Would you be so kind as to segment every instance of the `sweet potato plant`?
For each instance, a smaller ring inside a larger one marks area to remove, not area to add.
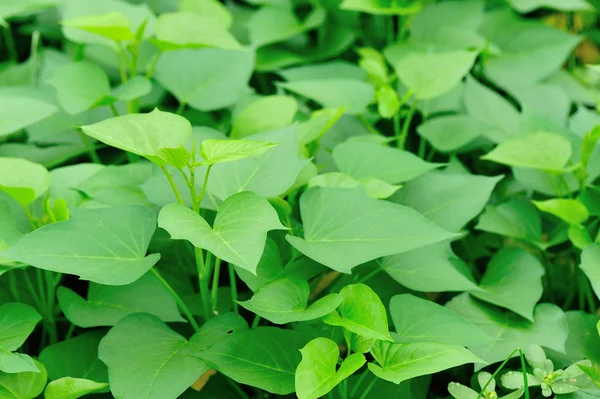
[[[315,399],[537,398],[586,399],[600,396],[600,338],[598,334],[600,283],[600,64],[599,0],[39,0],[1,0],[0,11],[0,399],[176,399],[284,398]]]

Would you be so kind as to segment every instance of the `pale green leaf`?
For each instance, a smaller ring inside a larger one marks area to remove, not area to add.
[[[380,199],[384,199],[389,197],[395,193],[402,186],[390,184],[382,180],[375,178],[368,178],[360,180],[357,180],[347,174],[338,172],[330,172],[324,174],[318,175],[311,178],[308,183],[308,187],[324,187],[351,188],[361,187],[364,193],[371,198]]]
[[[325,19],[325,10],[319,7],[313,8],[302,22],[296,15],[292,6],[285,3],[280,4],[268,4],[255,11],[248,19],[247,26],[249,39],[252,45],[258,47],[287,40],[292,38],[308,30],[314,29],[323,23]]]
[[[292,322],[313,320],[325,316],[335,310],[340,304],[343,298],[337,294],[331,294],[320,299],[308,306],[310,291],[310,286],[306,281],[295,278],[283,278],[274,281],[263,286],[257,290],[250,300],[239,302],[241,306],[258,315],[276,324],[284,324]]]
[[[579,226],[587,220],[590,214],[584,204],[577,200],[573,199],[554,198],[549,200],[539,201],[532,201],[533,204],[539,209],[544,212],[549,213],[557,217],[571,225]]]
[[[243,140],[227,140],[205,139],[200,146],[200,154],[204,160],[202,163],[207,166],[222,163],[240,160],[246,158],[259,156],[278,145],[277,143],[265,141]]]
[[[35,124],[43,120],[56,113],[59,110],[56,106],[40,99],[16,95],[4,94],[0,96],[0,138]]]
[[[471,117],[464,115],[449,115],[432,119],[418,126],[417,130],[418,134],[428,140],[435,149],[444,153],[450,153],[455,152],[466,146],[481,136],[486,130],[486,125]]]
[[[517,347],[525,348],[532,344],[537,344],[555,351],[564,352],[568,331],[567,321],[565,315],[561,309],[554,305],[545,303],[537,305],[534,311],[533,323],[511,312],[502,311],[498,308],[487,305],[471,297],[467,294],[462,294],[446,304],[449,309],[458,314],[480,328],[494,339],[487,343],[469,345],[468,348],[477,356],[489,363],[501,361]],[[518,356],[517,352],[514,356]]]
[[[345,108],[346,112],[353,114],[360,114],[365,112],[367,107],[374,99],[374,92],[373,87],[366,82],[354,79],[332,78],[322,79],[301,80],[279,83],[278,86],[297,94],[310,99],[320,104],[325,108]]]
[[[389,308],[395,329],[397,342],[434,342],[443,344],[464,346],[489,341],[491,338],[477,326],[448,309],[431,301],[415,297],[409,294],[392,296]]]
[[[15,352],[12,352],[3,348],[0,348],[0,375],[2,373],[13,374],[27,372],[32,372],[39,373],[40,371],[37,367],[32,358],[27,355]]]
[[[271,230],[286,229],[280,222],[276,212],[266,200],[251,192],[243,192],[234,195],[225,200],[221,205],[212,227],[201,216],[185,206],[178,204],[169,204],[162,209],[159,215],[159,226],[168,231],[173,239],[184,239],[189,241],[197,247],[207,249],[217,257],[255,273],[264,248],[267,232]]]
[[[62,24],[66,26],[80,29],[88,32],[93,33],[111,40],[122,41],[128,41],[134,38],[130,20],[126,16],[119,12],[111,12],[100,15],[96,15],[80,16],[75,18],[62,21]]]
[[[124,285],[134,282],[149,270],[161,257],[157,254],[146,255],[149,243],[156,227],[156,217],[153,212],[146,208],[138,206],[130,206],[84,210],[80,210],[74,214],[72,219],[45,226],[29,234],[3,255],[9,258],[46,270],[77,275],[84,279],[107,285]]]
[[[85,379],[80,379],[68,377],[65,377],[60,379],[50,382],[46,388],[44,394],[45,399],[76,399],[102,389],[109,385],[106,383],[100,383]]]
[[[596,295],[596,296],[600,298],[600,244],[596,243],[585,248],[581,255],[581,262],[580,267],[584,272],[590,281],[592,287]]]
[[[385,51],[386,57],[393,66],[399,79],[412,93],[417,99],[426,100],[441,96],[455,87],[470,70],[477,56],[477,52],[463,50],[439,52],[424,52],[407,49],[405,45],[388,47]]]
[[[112,96],[120,100],[126,101],[130,101],[144,96],[150,93],[152,89],[152,85],[148,79],[144,77],[140,76],[135,76],[118,86],[113,89],[111,93]]]
[[[589,11],[594,8],[585,0],[509,0],[510,5],[521,13],[528,13],[539,8],[549,8],[564,11]]]
[[[47,82],[56,89],[58,102],[62,108],[70,114],[77,114],[99,105],[104,98],[110,95],[111,91],[108,75],[99,67],[95,64],[83,61],[64,65],[57,68],[54,74]]]
[[[24,206],[28,206],[32,202],[46,193],[50,186],[50,175],[48,171],[45,167],[22,158],[0,157],[0,190],[5,192],[14,199]]]
[[[435,172],[430,172],[411,181],[394,195],[393,201],[411,207],[436,224],[450,231],[458,231],[481,211],[487,203],[492,191],[503,176],[490,177],[465,174]]]
[[[0,372],[0,399],[33,399],[43,392],[47,379],[47,375],[45,369],[42,364],[35,360],[32,360],[40,371],[30,372],[26,372],[11,374]]]
[[[59,305],[66,318],[74,325],[85,328],[101,326],[113,326],[122,318],[131,313],[146,313],[151,314],[166,322],[183,322],[184,320],[180,315],[176,304],[172,297],[150,272],[134,282],[123,286],[110,286],[91,283],[88,290],[87,301],[70,289],[65,287],[58,287],[57,296]]]
[[[358,283],[345,286],[338,294],[342,297],[342,301],[337,311],[333,312],[322,320],[327,324],[342,327],[349,331],[365,338],[392,341],[389,333],[387,317],[385,308],[378,296],[371,288],[366,285]]]
[[[238,114],[234,117],[231,135],[232,138],[240,139],[254,134],[283,128],[291,124],[296,113],[298,106],[297,102],[293,97],[282,95],[272,95],[260,98],[247,106]]]
[[[186,11],[180,11],[161,14],[156,21],[156,39],[153,41],[161,51],[185,48],[192,48],[213,47],[227,49],[239,49],[242,47],[221,21],[208,16],[204,16],[198,13]]]
[[[376,15],[413,15],[418,13],[422,9],[423,5],[421,2],[409,2],[405,0],[399,2],[395,2],[388,0],[344,0],[340,5],[341,9],[363,12]]]
[[[390,184],[396,184],[410,180],[443,165],[426,162],[412,153],[376,143],[356,140],[349,140],[334,147],[333,156],[336,165],[341,172],[345,173],[358,180],[370,178],[375,178]]]
[[[462,346],[441,344],[429,342],[400,344],[380,341],[372,348],[371,352],[379,365],[372,363],[368,364],[369,370],[378,377],[396,384],[419,376],[431,374],[468,363],[482,363],[480,359]]]
[[[307,190],[300,199],[300,207],[304,228],[304,238],[288,235],[287,239],[294,247],[307,256],[331,268],[348,274],[354,266],[382,256],[408,251],[450,238],[454,236],[427,220],[410,208],[388,202],[372,199],[357,190],[314,187]]]
[[[364,356],[360,353],[355,353],[346,358],[338,369],[339,349],[335,342],[326,338],[316,338],[308,343],[305,347],[301,349],[302,359],[296,370],[295,381],[296,393],[299,399],[318,399],[325,395],[333,389],[340,383],[362,367],[366,360]]]
[[[541,279],[545,272],[543,267],[536,257],[523,249],[515,247],[504,247],[493,255],[490,262],[480,283],[481,290],[471,292],[473,296],[485,301],[508,309],[531,321],[534,321],[534,307],[542,296],[543,288]]]
[[[143,114],[131,114],[110,118],[94,124],[81,127],[84,133],[108,145],[143,156],[160,165],[165,163],[156,154],[160,149],[184,147],[191,134],[191,125],[187,119],[175,114],[154,109],[151,113]]]
[[[545,170],[552,171],[560,171],[564,169],[572,155],[572,148],[570,142],[562,136],[557,134],[541,131],[512,138],[499,144],[495,149],[481,157],[483,159],[510,166]]]
[[[226,5],[216,0],[181,0],[179,3],[179,9],[182,11],[187,11],[196,13],[203,16],[212,18],[220,22],[224,27],[230,27],[232,23],[233,18],[230,11]]]
[[[35,309],[23,303],[14,302],[5,304],[0,307],[0,325],[3,327],[0,330],[0,348],[10,351],[14,351],[21,347],[27,338],[33,331],[38,322],[41,320],[41,317]]]
[[[173,51],[162,54],[156,65],[154,77],[164,88],[172,93],[180,102],[202,111],[209,111],[227,107],[234,104],[238,99],[241,93],[245,91],[254,65],[254,52],[247,50],[236,50],[214,49],[185,49]]]

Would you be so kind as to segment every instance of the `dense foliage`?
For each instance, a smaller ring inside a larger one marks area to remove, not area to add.
[[[597,0],[256,0],[219,2],[215,0],[1,0],[0,9],[2,60],[0,75],[0,399],[76,399],[273,398],[277,397],[361,399],[398,398],[514,399],[556,396],[566,399],[600,398],[600,338],[597,330],[600,289],[600,175],[600,62]]]

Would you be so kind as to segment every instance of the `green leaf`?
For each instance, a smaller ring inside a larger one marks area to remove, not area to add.
[[[409,2],[405,0],[398,2],[394,2],[387,0],[343,0],[339,7],[342,9],[363,12],[376,15],[411,15],[416,14],[421,10],[423,6],[421,2]]]
[[[41,269],[77,275],[82,279],[108,285],[124,285],[134,282],[148,271],[161,257],[157,254],[145,255],[156,226],[156,216],[148,208],[137,206],[129,206],[84,210],[80,210],[74,214],[72,219],[45,226],[27,235],[16,245],[4,253],[6,257]]]
[[[410,182],[393,197],[394,202],[411,207],[436,224],[450,231],[458,231],[481,211],[486,204],[496,184],[501,180],[502,176],[492,177],[462,174],[438,172],[434,171],[426,174]]]
[[[257,133],[284,128],[291,124],[298,108],[297,102],[292,96],[278,95],[273,95],[260,98],[247,106],[238,114],[234,116],[231,137],[235,139],[243,138]]]
[[[508,309],[533,322],[534,318],[534,307],[541,297],[543,292],[543,288],[541,279],[545,272],[543,267],[538,259],[525,250],[515,247],[505,247],[494,254],[480,283],[481,290],[471,292],[473,296],[485,301]]]
[[[308,187],[332,187],[353,189],[351,188],[361,187],[364,193],[371,198],[380,199],[384,199],[389,197],[395,193],[402,186],[389,184],[384,181],[374,178],[369,178],[361,180],[357,180],[346,174],[338,172],[330,172],[324,174],[315,176],[309,180]]]
[[[479,393],[474,390],[459,383],[452,382],[448,384],[448,392],[456,399],[477,399]]]
[[[319,26],[325,21],[325,9],[318,7],[313,8],[303,21],[299,21],[295,14],[294,9],[290,4],[280,3],[278,4],[267,4],[256,11],[248,18],[247,24],[248,34],[251,44],[256,47],[259,47],[287,40]]]
[[[476,229],[513,238],[521,239],[542,247],[542,235],[541,216],[538,210],[531,202],[523,200],[514,200],[495,206],[488,206],[480,217],[478,223],[475,227]]]
[[[35,360],[32,360],[40,371],[32,372],[25,372],[14,374],[7,374],[0,371],[0,398],[5,399],[33,399],[43,392],[47,379],[47,375],[45,369],[42,364]]]
[[[156,66],[154,76],[159,83],[176,97],[178,101],[201,111],[209,111],[227,107],[234,104],[247,86],[254,64],[254,55],[252,51],[244,50],[204,49],[182,49],[162,54]]]
[[[417,127],[418,134],[428,140],[435,149],[444,153],[452,153],[457,151],[466,146],[478,138],[486,129],[486,125],[471,117],[464,115],[449,115],[431,119]]]
[[[358,283],[345,286],[339,294],[343,299],[338,309],[339,313],[334,311],[322,320],[327,324],[342,327],[351,332],[366,338],[376,339],[381,340],[392,341],[389,332],[386,310],[378,296],[371,288],[366,285]]]
[[[93,393],[108,386],[108,383],[100,383],[85,379],[78,379],[69,377],[66,377],[50,382],[46,388],[44,394],[45,399],[77,399],[88,394]]]
[[[190,165],[191,155],[186,148],[181,147],[179,148],[165,148],[158,150],[156,154],[159,158],[177,169],[181,170],[186,166]]]
[[[191,136],[191,125],[184,117],[155,109],[151,112],[146,114],[131,114],[110,118],[94,124],[80,127],[84,133],[108,145],[143,156],[160,165],[165,163],[157,156],[157,152],[162,149],[183,147]]]
[[[34,372],[39,373],[40,371],[36,366],[32,358],[27,355],[22,354],[10,351],[0,347],[0,373],[4,372],[5,373],[10,374],[26,372]]]
[[[182,11],[187,11],[196,13],[219,21],[223,26],[230,27],[232,23],[233,18],[230,11],[226,5],[215,0],[183,0],[179,2],[179,9]]]
[[[386,85],[379,88],[376,93],[379,114],[384,118],[390,119],[397,114],[402,104],[401,103],[397,91],[390,87]]]
[[[478,289],[473,277],[468,268],[452,251],[448,243],[442,242],[421,248],[385,257],[380,260],[380,267],[395,280],[406,287],[415,291],[430,292],[457,291],[469,291]]]
[[[259,388],[278,395],[286,395],[295,391],[295,371],[301,359],[300,351],[311,338],[301,332],[270,327],[259,327],[249,331],[236,334],[218,342],[209,349],[196,355],[220,372],[239,383]]]
[[[13,94],[3,93],[0,97],[0,138],[35,124],[49,117],[57,112],[58,108],[54,105],[40,99]]]
[[[490,54],[485,63],[485,73],[491,80],[500,85],[513,87],[521,85],[526,86],[541,81],[559,70],[581,38],[565,31],[550,26],[541,21],[519,18],[511,9],[503,8],[496,11],[487,13],[486,18],[481,28],[482,33],[501,50],[498,54]]]
[[[48,190],[50,186],[50,175],[47,169],[40,165],[21,158],[0,157],[0,190],[5,192],[22,205],[26,207],[38,198],[44,195]]]
[[[193,12],[185,11],[162,13],[156,21],[156,39],[152,40],[155,45],[161,50],[174,50],[184,48],[192,48],[213,47],[227,49],[239,49],[242,47],[235,38],[228,30],[228,27],[219,20]]]
[[[579,226],[587,220],[589,216],[589,213],[586,207],[580,201],[573,199],[555,198],[543,201],[531,201],[535,206],[542,211],[552,214],[556,216],[570,225]]]
[[[223,201],[234,194],[244,191],[251,191],[266,198],[272,198],[282,195],[294,184],[301,169],[307,162],[298,159],[299,148],[296,133],[296,125],[271,132],[262,133],[246,137],[247,140],[266,141],[280,144],[263,154],[256,157],[249,158],[234,162],[216,165],[211,170],[207,191]]]
[[[308,306],[310,291],[310,286],[306,281],[295,278],[282,278],[274,281],[265,285],[258,289],[249,301],[238,302],[241,306],[262,317],[276,324],[284,324],[299,321],[307,321],[323,317],[335,310],[342,301],[343,298],[337,294],[330,294]]]
[[[66,20],[62,22],[63,25],[76,28],[99,35],[108,39],[118,41],[128,41],[133,40],[134,36],[131,26],[131,22],[126,16],[119,12],[111,12],[106,14],[98,15],[80,16],[72,19]]]
[[[57,68],[54,74],[47,82],[56,89],[58,101],[62,108],[70,114],[77,114],[99,105],[105,97],[110,95],[111,91],[108,75],[96,64],[85,62],[70,63]]]
[[[352,79],[336,78],[303,80],[279,83],[278,86],[319,103],[324,108],[345,108],[347,113],[354,114],[360,114],[365,112],[367,107],[374,99],[374,90],[372,86],[363,81]]]
[[[261,155],[279,144],[266,141],[242,140],[227,140],[205,139],[200,146],[200,154],[204,160],[202,163],[208,166],[220,163],[230,162]]]
[[[555,351],[564,352],[565,342],[567,338],[568,328],[566,317],[562,310],[554,305],[545,303],[537,305],[534,311],[533,323],[511,312],[506,312],[494,307],[482,303],[466,294],[462,294],[446,304],[449,309],[466,319],[486,332],[488,336],[493,337],[492,341],[480,344],[469,345],[468,348],[476,355],[490,364],[503,360],[517,347],[525,348],[532,344],[537,344]]]
[[[397,342],[433,342],[442,344],[466,346],[472,344],[488,342],[491,338],[478,327],[450,310],[433,302],[407,294],[392,296],[389,309],[395,328]]]
[[[410,152],[403,151],[373,142],[367,142],[359,140],[349,140],[334,147],[333,156],[336,165],[340,171],[347,174],[356,179],[376,178],[390,184],[396,184],[410,180],[443,165],[426,162]]]
[[[255,273],[264,248],[267,232],[271,230],[286,229],[280,222],[276,212],[266,200],[251,192],[242,192],[226,199],[221,205],[212,228],[199,214],[180,204],[170,204],[161,209],[159,216],[159,226],[168,231],[173,239],[184,239],[189,241],[198,248],[206,249],[219,258]]]
[[[91,283],[88,290],[87,301],[70,289],[65,287],[59,287],[57,293],[58,303],[65,317],[74,325],[85,328],[101,326],[113,326],[121,319],[131,313],[146,313],[151,314],[166,322],[184,322],[172,297],[152,274],[147,273],[135,282],[122,286],[110,286]]]
[[[368,364],[369,370],[378,377],[396,384],[419,376],[431,374],[468,363],[479,363],[483,361],[466,349],[460,346],[435,343],[430,342],[401,344],[379,341],[370,351],[379,365],[372,363]]]
[[[0,331],[0,348],[10,351],[14,351],[21,347],[27,338],[33,331],[38,322],[41,320],[41,316],[31,307],[22,303],[6,303],[0,307],[0,324],[2,328]]]
[[[512,7],[521,13],[528,13],[539,8],[550,8],[565,11],[589,11],[594,9],[586,0],[508,0]]]
[[[600,369],[597,364],[591,367],[586,365],[577,364],[577,365],[592,381],[596,386],[600,388]]]
[[[106,331],[97,331],[86,332],[73,338],[45,347],[40,354],[40,361],[44,364],[47,369],[48,375],[51,380],[56,380],[65,377],[82,378],[104,383],[108,382],[108,371],[106,365],[99,360],[98,355],[98,346]],[[64,360],[69,358],[69,362]]]
[[[116,98],[120,100],[126,101],[130,101],[141,97],[146,95],[150,93],[152,89],[152,86],[150,82],[147,78],[139,76],[134,76],[124,83],[120,85],[113,89],[111,95]]]
[[[424,100],[439,97],[454,88],[470,70],[477,56],[477,52],[469,51],[421,52],[409,49],[404,45],[388,47],[385,51],[385,56],[393,66],[401,83],[408,88],[417,99]]]
[[[481,158],[483,159],[510,166],[545,170],[552,171],[560,171],[564,169],[568,162],[572,154],[572,148],[570,142],[562,136],[555,134],[542,131],[520,136],[510,139],[501,143],[493,150]]]
[[[345,79],[358,80],[362,81],[365,80],[366,76],[365,72],[361,70],[359,66],[345,61],[336,60],[334,61],[310,65],[306,65],[288,69],[278,72],[278,74],[288,81],[296,81],[340,78]]]
[[[325,395],[337,386],[341,382],[360,369],[366,360],[363,354],[359,353],[355,353],[346,358],[338,369],[339,349],[335,342],[326,338],[318,338],[309,342],[305,347],[301,349],[302,359],[296,370],[295,381],[296,393],[299,399],[317,399]]]
[[[596,243],[589,246],[584,249],[581,255],[581,262],[580,267],[584,272],[590,281],[592,287],[596,295],[596,296],[600,298],[600,244]]]
[[[201,360],[193,356],[194,346],[183,337],[172,330],[156,317],[148,314],[136,313],[125,317],[104,337],[99,346],[99,358],[108,366],[110,379],[110,386],[113,396],[125,399],[143,398],[156,399],[175,398],[179,396],[201,376],[208,368]]]
[[[451,238],[452,234],[448,233],[422,217],[410,208],[369,198],[357,190],[315,187],[307,190],[300,199],[300,207],[304,228],[304,238],[288,235],[286,238],[290,244],[307,256],[337,271],[349,273],[354,266],[379,257],[407,251]]]

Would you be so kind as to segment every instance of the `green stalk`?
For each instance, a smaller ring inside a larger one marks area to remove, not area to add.
[[[37,86],[38,52],[40,37],[39,31],[34,31],[32,35],[32,39],[30,57],[31,66],[30,75],[30,82],[33,87]]]
[[[229,277],[230,277],[231,296],[233,307],[235,313],[239,314],[239,306],[237,302],[238,298],[237,289],[235,270],[233,265],[232,264],[228,264]]]
[[[199,284],[200,293],[203,304],[203,311],[205,320],[209,320],[212,316],[211,303],[209,283],[210,277],[209,269],[205,263],[203,254],[203,250],[194,246],[195,255]]]
[[[528,382],[527,373],[524,356],[523,351],[519,347],[519,352],[522,370],[523,377],[524,381],[525,399],[529,399],[529,387]]]
[[[368,371],[365,371],[359,378],[358,380],[353,388],[350,393],[350,397],[354,397],[357,394],[358,390],[363,383],[369,375],[371,375],[372,374]]]
[[[163,171],[168,180],[172,190],[174,193],[178,201],[181,205],[185,205],[185,204],[177,187],[171,175],[167,169],[164,165],[160,167]]]
[[[360,399],[365,399],[368,395],[376,383],[378,379],[377,376],[374,376],[373,380],[372,380],[363,392],[359,398]]]
[[[200,328],[190,310],[179,295],[177,293],[170,285],[158,272],[155,268],[150,269],[154,275],[157,279],[164,287],[174,299],[189,321],[194,330],[197,332]]]
[[[212,304],[212,308],[213,312],[216,311],[218,301],[219,279],[220,278],[221,260],[217,257],[215,257],[215,265],[213,275],[212,286],[211,290]]]
[[[10,25],[5,21],[1,19],[0,24],[4,29],[5,45],[6,43],[7,51],[9,56],[9,60],[14,63],[18,63],[18,54]]]
[[[76,61],[80,61],[84,59],[86,45],[82,43],[77,43],[73,54],[73,61],[78,62]]]
[[[99,164],[103,164],[93,144],[86,134],[84,133],[79,129],[77,129],[78,134],[81,140],[88,152],[88,154],[93,163]]]
[[[237,393],[240,398],[245,399],[250,399],[250,398],[241,388],[237,383],[229,378],[226,378],[227,384]]]
[[[404,150],[406,142],[408,135],[410,125],[416,109],[418,101],[417,103],[416,99],[411,106],[406,118],[403,123],[402,132],[398,140],[397,144],[399,149]]]
[[[149,68],[146,73],[146,78],[149,79],[152,77],[157,63],[162,53],[161,51],[158,51],[154,56],[151,63]]]
[[[261,319],[262,318],[258,315],[255,315],[255,316],[251,325],[251,329],[257,328],[259,326]]]
[[[495,371],[482,388],[478,395],[476,399],[480,399],[482,397],[483,393],[487,388],[489,385],[503,368],[516,352],[520,350],[520,348],[517,348],[514,350],[509,355],[503,362]]]

